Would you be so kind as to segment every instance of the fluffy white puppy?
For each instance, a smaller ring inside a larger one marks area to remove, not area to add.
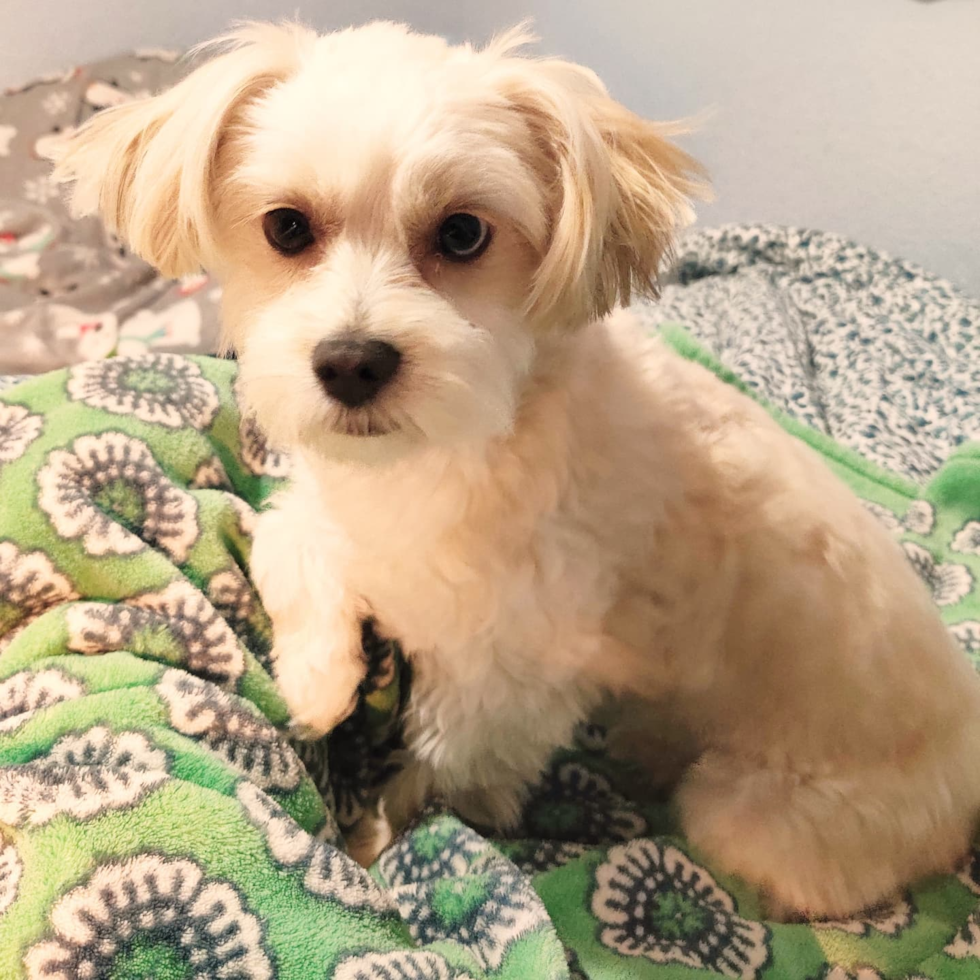
[[[674,766],[657,747],[672,741],[691,762],[677,793],[685,833],[707,856],[768,892],[776,910],[839,917],[888,897],[917,876],[950,868],[967,849],[980,805],[980,687],[897,545],[813,453],[732,388],[641,336],[615,306],[652,289],[657,269],[701,184],[696,165],[652,126],[614,102],[587,68],[519,56],[526,37],[514,32],[479,50],[380,23],[321,37],[298,27],[247,26],[221,41],[216,57],[159,97],[107,110],[74,136],[61,167],[80,211],[97,210],[144,257],[172,276],[206,267],[223,280],[226,332],[240,356],[242,393],[275,443],[293,451],[294,479],[259,523],[252,569],[275,627],[277,676],[297,721],[325,733],[349,713],[364,671],[359,623],[369,615],[407,650],[415,675],[406,733],[411,762],[387,793],[387,814],[397,826],[430,794],[440,794],[470,817],[506,829],[551,754],[610,692],[629,701],[619,742],[659,773]]]

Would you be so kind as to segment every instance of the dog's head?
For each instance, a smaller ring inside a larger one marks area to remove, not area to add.
[[[593,72],[570,63],[520,57],[527,36],[514,31],[480,50],[414,34],[400,26],[378,23],[321,37],[297,26],[248,26],[217,43],[219,54],[161,96],[105,110],[74,135],[58,167],[61,177],[73,180],[76,211],[97,211],[141,256],[175,277],[206,266],[224,282],[226,337],[240,355],[242,390],[274,442],[342,458],[383,460],[417,446],[477,443],[509,430],[536,360],[563,335],[654,285],[657,269],[701,184],[695,163],[667,140],[664,128],[644,122],[610,99]]]

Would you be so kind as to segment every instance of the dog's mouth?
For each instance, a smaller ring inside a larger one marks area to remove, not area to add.
[[[392,434],[398,431],[400,427],[393,420],[382,420],[368,413],[354,412],[345,412],[332,427],[333,431],[339,435],[367,438],[377,438]]]

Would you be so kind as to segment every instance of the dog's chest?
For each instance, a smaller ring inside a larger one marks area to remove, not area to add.
[[[615,576],[596,530],[569,521],[561,514],[551,516],[530,527],[489,527],[475,529],[386,555],[384,559],[358,562],[357,587],[371,607],[383,631],[398,638],[411,658],[424,658],[429,667],[448,675],[476,674],[502,668],[518,675],[552,669],[567,679],[593,653],[604,614],[612,602]]]

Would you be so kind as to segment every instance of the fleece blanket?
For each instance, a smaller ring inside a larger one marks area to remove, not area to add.
[[[745,978],[975,978],[980,972],[980,853],[970,856],[955,875],[918,882],[897,903],[855,920],[804,926],[767,923],[751,890],[706,862],[680,835],[669,804],[633,799],[634,774],[606,757],[602,731],[591,726],[555,758],[529,803],[517,839],[489,840],[447,812],[435,810],[387,850],[369,874],[345,856],[341,827],[355,820],[398,740],[397,715],[406,693],[395,653],[365,630],[373,670],[358,711],[330,740],[295,749],[284,736],[288,715],[270,676],[270,628],[247,574],[254,513],[289,467],[235,405],[233,362],[164,353],[89,362],[18,383],[0,398],[0,977],[286,980],[551,980],[648,980],[716,975]],[[897,535],[969,656],[980,653],[980,449],[962,447],[922,491],[780,413],[790,431],[809,442]],[[667,342],[739,384],[681,331],[666,327]]]
[[[830,232],[759,225],[742,225],[700,230],[686,237],[659,302],[636,307],[652,329],[665,322],[680,322],[762,399],[887,469],[925,483],[961,443],[980,438],[980,299],[962,294],[953,284],[910,263]]]
[[[96,112],[171,86],[185,71],[174,51],[142,50],[90,64],[78,66],[0,94],[0,373],[37,373],[113,353],[178,352],[214,352],[218,330],[218,288],[204,275],[191,275],[178,282],[165,279],[134,255],[95,218],[73,219],[69,214],[60,187],[51,180],[51,148]]]

